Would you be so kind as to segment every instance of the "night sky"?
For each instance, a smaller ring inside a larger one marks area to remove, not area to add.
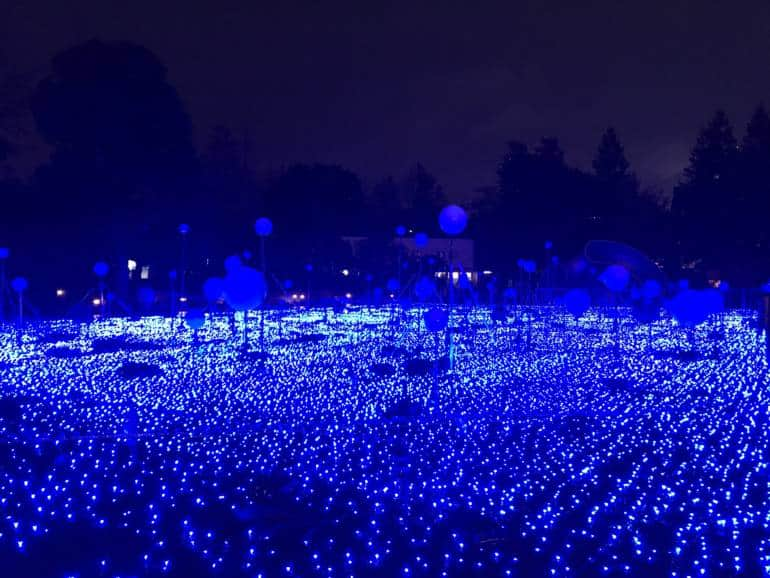
[[[388,174],[400,175],[417,160],[437,176],[451,197],[464,198],[475,188],[495,183],[495,167],[511,138],[532,144],[543,135],[559,136],[569,162],[587,168],[604,127],[615,126],[644,185],[668,188],[677,180],[698,131],[718,106],[725,109],[740,136],[752,108],[761,100],[770,104],[770,4],[767,0],[525,1],[476,2],[364,1],[218,1],[181,3],[139,0],[129,2],[4,0],[0,25],[0,71],[20,73],[33,84],[47,72],[50,59],[57,51],[93,37],[142,43],[160,57],[192,116],[199,145],[206,143],[211,128],[219,123],[251,138],[254,168],[278,167],[296,161],[337,162],[357,172],[370,184]],[[19,166],[41,155],[41,150],[29,145]]]

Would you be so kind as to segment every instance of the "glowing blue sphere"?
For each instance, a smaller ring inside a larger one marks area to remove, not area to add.
[[[532,260],[518,259],[517,264],[521,269],[527,273],[531,274],[536,272],[537,267],[535,261]]]
[[[682,325],[693,326],[704,322],[710,314],[714,312],[715,305],[711,297],[701,291],[686,289],[679,293],[665,305],[674,318]]]
[[[224,298],[227,304],[236,311],[243,311],[258,308],[262,303],[265,297],[267,290],[267,285],[263,274],[255,269],[246,266],[242,266],[232,271],[229,271],[224,281]]]
[[[94,264],[93,269],[93,273],[98,277],[102,278],[107,275],[109,270],[109,266],[105,262],[99,261]]]
[[[18,293],[21,293],[27,289],[28,283],[26,279],[22,277],[15,277],[11,282],[11,286],[14,291]]]
[[[386,285],[386,289],[391,292],[395,292],[399,290],[400,288],[400,284],[397,278],[391,278],[387,280]]]
[[[0,247],[0,260],[3,260],[7,259],[10,255],[10,249],[6,247]]]
[[[206,280],[203,285],[203,293],[206,299],[211,303],[212,303],[218,300],[223,296],[224,290],[224,279],[217,277],[211,277]]]
[[[517,289],[513,287],[507,287],[503,292],[503,296],[505,299],[512,300],[516,298],[517,296]]]
[[[609,265],[598,278],[611,292],[621,292],[626,289],[630,281],[630,273],[626,268],[621,265]]]
[[[420,248],[424,248],[428,243],[428,235],[422,232],[419,232],[414,235],[414,242],[416,247]]]
[[[399,237],[403,237],[406,233],[406,227],[402,225],[399,225],[395,227],[395,234]]]
[[[414,292],[418,299],[425,301],[432,297],[436,291],[435,283],[429,278],[425,276],[421,276],[416,282],[414,288]]]
[[[652,280],[646,280],[642,285],[640,292],[641,297],[647,300],[652,300],[658,298],[662,293],[662,288],[659,282]]]
[[[254,226],[256,234],[261,237],[266,237],[272,234],[273,228],[273,223],[268,217],[262,217],[257,219]]]
[[[205,317],[203,311],[198,309],[194,309],[189,311],[185,317],[185,322],[191,328],[189,329],[197,330],[204,326],[205,322]]]
[[[178,226],[178,231],[182,236],[187,235],[190,231],[190,227],[187,223],[183,223]]]
[[[582,317],[589,308],[591,304],[591,298],[586,290],[577,288],[569,291],[564,295],[563,302],[566,308],[574,317],[578,318]]]
[[[442,231],[448,235],[459,235],[464,231],[467,225],[467,214],[463,208],[457,205],[448,205],[442,209],[439,215],[439,224]]]
[[[235,271],[243,266],[242,260],[239,256],[235,255],[230,255],[232,256],[227,257],[224,262],[224,266],[225,270],[228,274]]]

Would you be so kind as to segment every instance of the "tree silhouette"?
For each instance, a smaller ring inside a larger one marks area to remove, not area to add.
[[[762,104],[755,110],[747,126],[740,150],[740,187],[742,195],[742,210],[740,215],[747,248],[750,252],[767,250],[770,239],[770,227],[767,222],[770,211],[770,117]]]
[[[362,215],[364,200],[361,182],[357,175],[337,165],[310,165],[298,164],[290,167],[269,186],[266,195],[267,212],[279,227],[301,237],[332,237],[347,234],[359,234],[364,232],[365,224]]]
[[[432,233],[436,233],[438,228],[437,223],[437,214],[446,203],[446,197],[436,178],[425,169],[419,162],[408,172],[401,185],[402,195],[405,211],[406,224],[416,230]]]
[[[500,193],[500,216],[505,221],[497,227],[511,230],[511,237],[508,242],[517,255],[534,255],[542,246],[544,241],[550,240],[559,245],[561,251],[575,251],[580,243],[589,217],[587,198],[590,193],[590,179],[582,172],[566,165],[563,152],[556,138],[543,138],[531,153],[524,144],[516,142],[509,143],[509,150],[498,168],[498,185]]]
[[[216,257],[208,262],[220,263],[222,258],[235,248],[248,247],[254,238],[253,226],[256,218],[265,214],[264,187],[250,168],[247,160],[248,152],[246,139],[238,137],[227,127],[217,125],[211,132],[206,146],[200,158],[200,183],[192,189],[197,192],[188,220],[196,229],[196,235],[190,239],[198,239],[204,244],[200,252]]]
[[[596,180],[596,193],[591,200],[595,203],[592,213],[598,217],[595,235],[637,244],[639,240],[639,228],[642,209],[637,177],[632,173],[622,145],[615,130],[611,126],[603,134],[592,163]]]
[[[24,132],[23,119],[28,113],[25,104],[25,98],[22,79],[17,75],[4,74],[0,79],[0,163],[4,162],[18,152],[17,142]]]
[[[27,217],[26,247],[36,243],[35,252],[60,265],[58,272],[49,267],[49,273],[63,282],[74,277],[87,278],[87,264],[104,258],[119,266],[113,268],[112,287],[125,298],[130,287],[125,263],[128,257],[150,256],[156,271],[178,266],[177,224],[189,220],[197,179],[197,160],[192,141],[191,122],[176,91],[167,81],[165,68],[154,54],[139,45],[91,40],[60,52],[52,60],[50,73],[38,85],[31,97],[31,109],[39,133],[53,150],[49,161],[37,170],[31,198],[35,209]]]
[[[339,276],[339,268],[352,265],[350,246],[341,240],[341,236],[358,236],[366,233],[366,219],[364,215],[364,197],[361,182],[357,175],[337,165],[316,164],[312,165],[298,164],[289,167],[269,184],[265,191],[265,212],[273,221],[276,230],[271,238],[273,261],[276,265],[275,269],[287,275],[296,275],[305,263],[314,263],[313,275],[316,282],[321,282],[325,275],[332,279]]]
[[[131,210],[145,214],[181,200],[188,191],[179,186],[180,179],[191,175],[195,160],[190,120],[175,89],[167,82],[165,69],[156,56],[143,47],[127,43],[108,43],[92,40],[61,52],[53,58],[51,74],[41,81],[32,97],[32,109],[39,132],[54,149],[52,160],[40,173],[42,190],[58,210],[71,206],[76,214],[92,214],[100,207],[113,214]]]
[[[630,164],[626,158],[624,148],[621,143],[614,128],[609,127],[602,136],[595,156],[592,163],[595,175],[602,182],[613,183],[623,183],[634,179],[634,177],[629,171]]]
[[[672,208],[676,236],[680,246],[680,253],[686,262],[702,261],[704,268],[717,268],[726,269],[734,257],[729,253],[735,248],[733,241],[738,235],[739,198],[736,192],[736,176],[737,146],[731,126],[725,113],[719,109],[699,135],[690,156],[689,165],[684,169],[683,179],[674,189]]]
[[[375,185],[372,189],[368,199],[368,210],[370,218],[370,231],[391,236],[396,225],[406,225],[402,222],[405,218],[402,195],[402,190],[393,178],[389,176]]]
[[[535,146],[535,154],[541,161],[550,164],[554,167],[560,167],[564,165],[565,159],[564,153],[557,138],[553,137],[545,137]]]

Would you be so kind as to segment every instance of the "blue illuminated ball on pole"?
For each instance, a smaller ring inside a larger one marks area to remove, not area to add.
[[[205,323],[205,317],[203,311],[199,309],[194,309],[189,311],[185,317],[185,321],[189,328],[193,330],[197,330],[203,327]]]
[[[576,318],[582,317],[589,308],[591,304],[590,295],[583,289],[572,289],[565,294],[563,300],[566,309]]]
[[[224,279],[217,277],[211,277],[206,280],[203,285],[203,292],[205,297],[208,302],[213,303],[222,298],[224,291]]]
[[[416,282],[414,286],[414,293],[420,300],[425,301],[431,298],[436,292],[436,285],[431,279],[425,276],[421,276]]]
[[[662,292],[662,288],[659,282],[650,279],[645,281],[642,285],[640,292],[640,296],[646,300],[651,300],[656,299],[661,296]]]
[[[690,289],[686,289],[681,291],[666,303],[666,308],[671,314],[681,325],[688,326],[694,326],[704,322],[712,311],[710,311],[711,305],[704,296],[702,292]]]
[[[253,309],[257,309],[262,303],[265,297],[267,290],[267,285],[263,274],[255,269],[246,266],[242,266],[229,272],[224,281],[224,298],[227,304],[233,309],[237,311],[243,311]]]
[[[93,272],[96,276],[100,278],[104,278],[107,274],[109,270],[109,266],[105,262],[99,261],[94,264],[93,268]]]
[[[256,234],[261,237],[266,237],[270,236],[273,230],[273,223],[268,217],[262,217],[257,219],[254,226]]]
[[[428,242],[428,237],[426,233],[419,232],[414,235],[414,243],[417,248],[423,248],[427,246]]]
[[[227,257],[224,262],[224,266],[225,270],[228,274],[235,271],[243,266],[242,260],[239,256],[235,255],[230,255],[232,256]]]
[[[183,236],[187,235],[190,231],[190,227],[187,223],[183,223],[178,226],[178,232]]]
[[[94,275],[100,278],[106,277],[110,270],[109,265],[103,261],[97,261],[94,265],[93,269]]]
[[[11,282],[11,287],[15,292],[20,294],[26,290],[28,286],[28,283],[26,279],[22,277],[15,277]]]
[[[448,205],[442,209],[439,215],[439,224],[442,231],[448,235],[459,235],[464,231],[467,225],[467,214],[463,208],[457,205]]]
[[[397,280],[399,279],[391,278],[387,280],[386,285],[386,289],[391,292],[396,292],[400,290],[400,282]]]
[[[530,274],[535,272],[537,267],[535,261],[532,260],[518,259],[517,262],[518,267],[525,272]]]
[[[0,260],[7,260],[10,255],[10,249],[6,247],[0,247]]]
[[[406,233],[406,227],[402,225],[399,225],[395,227],[395,232],[396,236],[401,237],[403,237]]]
[[[617,293],[624,291],[627,287],[630,281],[630,273],[626,268],[621,265],[609,265],[598,278],[610,291]]]

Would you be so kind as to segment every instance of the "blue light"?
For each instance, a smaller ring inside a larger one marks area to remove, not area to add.
[[[340,311],[316,309],[265,312],[265,356],[256,357],[233,336],[233,321],[225,316],[207,316],[197,335],[173,318],[103,319],[87,325],[66,321],[32,323],[19,346],[14,333],[0,332],[0,439],[4,456],[0,473],[0,543],[7,566],[23,575],[33,553],[76,529],[90,535],[83,575],[98,572],[124,576],[182,572],[191,558],[218,575],[364,576],[375,571],[387,575],[583,575],[587,555],[607,575],[647,576],[653,564],[674,576],[766,571],[770,561],[770,384],[764,336],[753,329],[755,314],[744,311],[721,312],[702,324],[686,328],[665,315],[647,327],[635,322],[630,310],[587,310],[577,319],[563,307],[517,307],[517,321],[493,322],[489,310],[455,308],[457,362],[452,371],[435,371],[437,334],[427,332],[421,310],[406,310],[407,321],[394,330],[392,309],[348,307]],[[130,377],[120,371],[126,361],[155,367],[160,371]],[[256,337],[259,318],[244,312],[234,321]],[[430,364],[428,373],[409,373],[406,362],[420,356]],[[393,371],[374,371],[375,364],[387,364]],[[115,545],[114,533],[130,537]]]

